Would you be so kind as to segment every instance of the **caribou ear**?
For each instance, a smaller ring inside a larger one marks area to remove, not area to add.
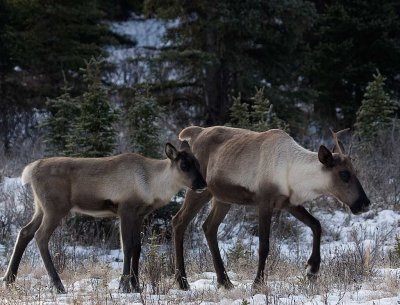
[[[343,144],[340,140],[338,141],[339,149],[338,146],[335,144],[332,150],[332,153],[341,153],[345,154],[345,149]]]
[[[187,151],[191,151],[189,143],[185,140],[181,142],[180,149],[181,150]]]
[[[333,167],[333,163],[334,163],[333,157],[331,151],[323,145],[321,145],[319,149],[318,154],[319,161],[323,164],[328,167]]]
[[[176,148],[171,144],[170,143],[166,143],[165,148],[165,152],[167,157],[172,160],[176,160],[178,156],[178,152]]]

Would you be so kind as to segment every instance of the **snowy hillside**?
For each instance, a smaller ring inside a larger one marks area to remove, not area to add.
[[[150,58],[159,48],[167,46],[169,42],[163,41],[162,38],[167,28],[175,26],[177,22],[167,22],[156,19],[145,19],[134,15],[132,18],[126,21],[110,23],[110,30],[124,36],[137,43],[133,46],[127,47],[109,47],[106,49],[109,54],[108,61],[116,65],[117,69],[112,75],[111,81],[118,85],[126,85],[140,83],[150,78],[150,74],[148,63],[146,63],[147,58]]]

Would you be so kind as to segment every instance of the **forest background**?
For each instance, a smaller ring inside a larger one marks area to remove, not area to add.
[[[173,139],[182,127],[194,124],[205,126],[233,124],[231,107],[236,98],[248,113],[254,111],[255,94],[261,89],[276,116],[283,121],[296,139],[305,145],[313,137],[321,138],[329,134],[329,127],[335,130],[354,126],[369,82],[374,80],[373,74],[380,73],[384,78],[380,86],[390,100],[392,107],[386,117],[395,118],[400,91],[400,5],[395,1],[308,1],[304,0],[270,1],[159,1],[155,0],[137,1],[48,1],[0,0],[0,154],[10,157],[20,154],[22,146],[40,145],[47,155],[74,154],[81,154],[82,147],[70,147],[84,131],[83,121],[100,120],[106,135],[100,144],[101,148],[85,148],[89,150],[100,150],[97,155],[133,150],[152,156],[160,156],[165,138]],[[158,46],[142,47],[140,52],[122,62],[109,60],[115,47],[134,46],[138,41],[112,30],[112,21],[121,21],[131,18],[155,18],[165,25],[162,42]],[[85,101],[89,108],[98,109],[93,103],[106,104],[94,119],[90,109],[83,110]],[[257,124],[257,119],[250,120],[250,125]],[[371,127],[379,129],[379,122]],[[152,141],[144,139],[146,133]]]
[[[225,125],[261,131],[271,128],[282,128],[307,148],[315,151],[320,144],[333,145],[330,129],[352,128],[342,139],[351,156],[359,177],[372,203],[371,213],[354,219],[342,212],[337,204],[326,198],[308,203],[306,207],[324,221],[325,270],[317,287],[310,285],[299,277],[303,272],[300,261],[305,261],[308,249],[301,246],[311,237],[287,215],[277,215],[274,219],[275,253],[268,266],[271,277],[294,284],[287,291],[278,285],[271,292],[296,298],[299,294],[311,299],[335,296],[334,305],[344,298],[351,299],[362,285],[386,292],[394,299],[399,290],[400,242],[398,221],[400,206],[400,137],[399,126],[400,70],[400,5],[399,1],[255,0],[230,1],[136,0],[63,0],[0,0],[0,255],[0,270],[4,269],[11,253],[18,229],[30,219],[33,210],[31,195],[20,184],[19,177],[24,166],[33,160],[51,156],[99,157],[132,151],[156,158],[163,158],[165,141],[177,142],[177,135],[181,129],[193,124],[202,126]],[[118,220],[94,220],[73,215],[63,222],[52,243],[58,270],[83,270],[89,255],[76,255],[75,249],[95,245],[92,266],[98,267],[97,253],[100,248],[118,249]],[[181,194],[166,207],[150,217],[144,229],[145,260],[141,267],[146,282],[168,294],[173,284],[174,264],[169,221],[182,202]],[[249,270],[255,270],[257,230],[255,217],[250,208],[233,208],[220,230],[228,268],[247,280],[253,277]],[[190,276],[195,280],[203,272],[212,270],[212,263],[200,230],[206,214],[206,207],[190,226],[187,241]],[[35,283],[24,281],[31,296],[37,295]],[[29,268],[36,266],[38,254],[31,251]],[[249,289],[241,286],[239,295],[252,295]],[[113,283],[105,266],[104,271],[105,283]],[[143,23],[153,25],[149,32],[141,31]],[[222,298],[214,292],[205,300]],[[118,261],[118,253],[108,259]],[[228,298],[237,299],[235,290]],[[101,297],[108,298],[108,287]],[[360,225],[375,229],[371,233]],[[71,276],[70,286],[78,282]],[[383,280],[378,274],[388,271]],[[322,201],[325,208],[317,208]],[[290,254],[284,257],[285,248]]]

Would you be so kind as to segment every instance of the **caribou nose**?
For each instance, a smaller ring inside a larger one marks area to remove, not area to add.
[[[362,212],[368,212],[370,209],[370,205],[371,203],[369,199],[367,198],[365,203],[362,207]]]
[[[369,211],[370,201],[367,197],[363,198],[360,198],[351,206],[350,207],[351,212],[356,215]]]
[[[204,180],[202,181],[201,181],[197,183],[195,183],[192,187],[192,191],[193,189],[196,193],[200,193],[206,190],[207,188],[207,184]]]

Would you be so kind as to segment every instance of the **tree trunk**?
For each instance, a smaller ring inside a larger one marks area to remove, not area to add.
[[[229,99],[228,95],[229,89],[229,71],[225,64],[223,51],[219,50],[222,48],[218,44],[215,33],[211,32],[207,36],[207,52],[214,54],[216,58],[216,62],[211,63],[205,70],[206,72],[204,84],[205,112],[205,122],[206,126],[219,125],[225,124],[229,118]]]

